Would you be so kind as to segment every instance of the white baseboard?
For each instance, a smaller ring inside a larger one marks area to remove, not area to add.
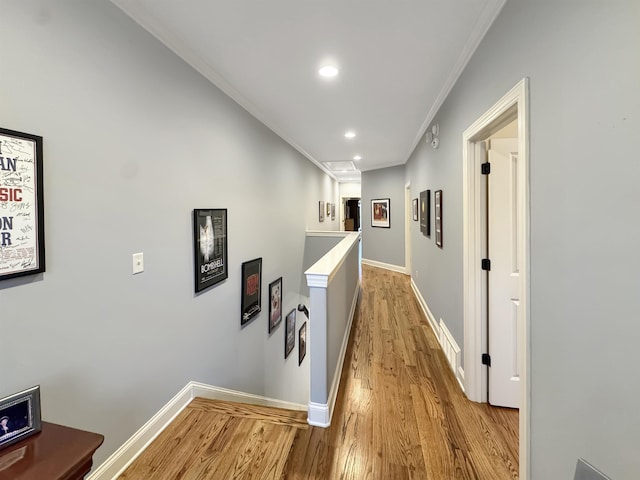
[[[113,480],[120,476],[124,471],[194,398],[199,397],[210,399],[230,401],[249,404],[304,411],[308,409],[306,405],[289,402],[213,386],[191,381],[173,398],[114,453],[88,476],[86,480]]]
[[[399,266],[385,263],[367,259],[363,258],[361,260],[362,264],[380,268],[400,273],[407,274],[406,268],[403,266]]]
[[[308,409],[308,424],[325,428],[330,426],[331,421],[338,393],[340,380],[353,321],[359,298],[361,289],[360,281],[358,281],[351,308],[347,325],[345,331],[338,360],[334,374],[327,404],[321,404],[313,402],[309,402]]]
[[[464,392],[464,371],[461,362],[461,349],[441,318],[438,325],[424,298],[421,294],[412,277],[411,282],[411,286],[415,296],[428,321],[428,322],[438,341],[463,392]]]

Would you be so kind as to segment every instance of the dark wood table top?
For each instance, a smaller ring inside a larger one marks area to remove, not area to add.
[[[0,480],[68,480],[82,478],[91,468],[93,454],[102,443],[104,439],[102,435],[42,421],[42,431],[0,451]]]

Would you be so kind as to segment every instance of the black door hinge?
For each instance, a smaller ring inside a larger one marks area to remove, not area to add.
[[[481,266],[482,270],[489,271],[491,270],[491,263],[490,259],[482,259]]]
[[[481,164],[481,172],[483,175],[487,175],[490,174],[490,170],[491,170],[489,161],[485,163]]]
[[[484,353],[483,355],[482,353],[482,364],[491,367],[491,358],[489,354],[488,353]]]

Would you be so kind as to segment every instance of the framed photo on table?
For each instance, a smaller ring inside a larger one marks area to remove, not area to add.
[[[193,222],[195,289],[196,293],[214,285],[228,278],[227,259],[227,209],[193,209]]]
[[[241,325],[244,325],[261,312],[261,289],[262,267],[262,258],[258,258],[242,264],[242,276]]]
[[[269,334],[279,325],[282,320],[282,276],[269,285]]]
[[[0,280],[45,272],[43,171],[43,139],[39,136],[0,128]]]
[[[379,199],[371,200],[371,226],[374,227],[390,228],[390,199]]]
[[[4,398],[0,399],[0,450],[29,436],[41,431],[40,386],[35,386],[31,388]]]

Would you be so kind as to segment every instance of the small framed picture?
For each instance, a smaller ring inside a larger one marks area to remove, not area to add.
[[[0,450],[27,437],[41,431],[40,386],[36,386],[1,399],[0,400]]]
[[[269,334],[281,323],[282,317],[282,276],[269,285]]]
[[[331,204],[332,203],[328,202],[326,204],[326,213],[327,217],[329,217],[331,209]]]
[[[261,294],[262,258],[258,258],[242,264],[242,282],[241,325],[244,325],[257,315],[261,310]]]
[[[430,237],[430,200],[431,190],[425,190],[420,193],[420,230],[425,237]]]
[[[199,292],[228,278],[227,261],[227,209],[193,209],[193,227],[195,282],[195,293]]]
[[[436,245],[441,248],[443,248],[443,230],[442,207],[442,190],[437,190],[434,195],[435,211],[435,223]]]
[[[319,222],[323,222],[324,221],[325,211],[325,202],[323,201],[319,201]]]
[[[296,314],[296,310],[292,309],[286,316],[285,329],[285,360],[293,350],[295,345],[295,334]]]
[[[371,226],[374,227],[390,228],[390,199],[379,199],[371,200]]]
[[[417,199],[413,199],[412,204],[413,215],[413,219],[414,221],[418,221],[418,199],[416,198]]]
[[[331,219],[332,221],[335,220],[336,206],[333,202],[331,205]]]
[[[306,337],[307,321],[300,327],[298,335],[299,343],[298,341],[299,349],[299,364],[300,366],[306,355]]]

